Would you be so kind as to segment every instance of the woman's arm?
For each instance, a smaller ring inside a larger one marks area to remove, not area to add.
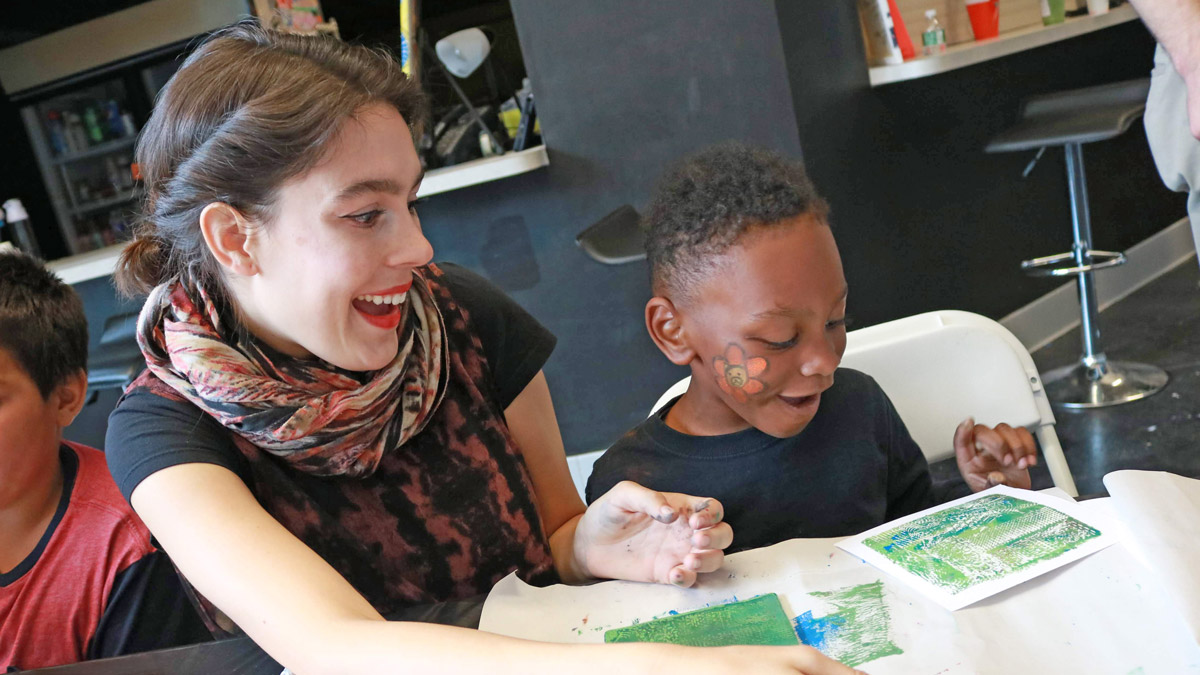
[[[370,674],[399,671],[461,673],[609,673],[617,667],[629,673],[656,673],[682,668],[693,674],[744,672],[745,663],[754,663],[758,672],[827,674],[836,675],[853,672],[808,648],[728,648],[704,650],[663,645],[561,645],[530,642],[462,628],[406,622],[386,622],[336,571],[265,512],[235,473],[212,464],[181,464],[156,472],[141,482],[132,494],[132,505],[187,578],[273,657],[300,675],[313,673]]]
[[[1139,15],[1159,41],[1166,49],[1176,70],[1186,83],[1189,118],[1193,136],[1200,138],[1200,0],[1131,0]]]
[[[545,376],[540,371],[505,411],[506,421],[529,470],[542,519],[560,577],[569,584],[600,578],[621,578],[689,586],[695,582],[697,573],[717,570],[723,561],[723,550],[732,542],[732,529],[720,520],[724,510],[716,500],[653,491],[627,481],[617,485],[586,510],[569,474],[563,446]]]

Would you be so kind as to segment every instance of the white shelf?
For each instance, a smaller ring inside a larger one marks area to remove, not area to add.
[[[418,197],[424,197],[525,173],[549,165],[549,159],[545,145],[540,145],[518,152],[510,152],[504,155],[474,160],[449,167],[431,170],[425,174]]]
[[[1078,36],[1139,19],[1131,5],[1126,4],[1101,15],[1069,18],[1063,23],[1049,26],[1036,25],[1005,33],[995,38],[983,41],[963,43],[949,47],[945,53],[940,55],[920,57],[901,64],[870,67],[869,72],[870,86],[875,87],[924,77],[961,68]]]
[[[115,271],[117,261],[126,244],[122,243],[91,251],[81,254],[48,262],[46,266],[68,284],[73,284],[110,275]]]
[[[425,176],[418,197],[424,197],[525,173],[549,165],[549,158],[544,144],[529,149],[496,157],[480,159],[449,167],[429,171]],[[115,271],[116,263],[125,244],[120,244],[49,262],[46,266],[69,284],[73,284],[110,275]]]

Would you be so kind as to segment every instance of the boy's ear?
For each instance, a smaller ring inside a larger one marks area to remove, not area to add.
[[[662,296],[655,296],[648,301],[645,310],[646,325],[651,338],[666,357],[676,365],[686,366],[694,359],[695,353],[687,339],[679,311],[671,300]]]
[[[221,202],[214,202],[207,205],[202,211],[199,220],[201,230],[207,245],[217,262],[223,267],[239,275],[252,276],[259,272],[251,251],[248,225],[240,212],[231,205]]]
[[[70,425],[81,410],[86,401],[87,391],[87,375],[85,371],[81,370],[69,376],[57,386],[52,395],[56,408],[58,427],[64,428]]]

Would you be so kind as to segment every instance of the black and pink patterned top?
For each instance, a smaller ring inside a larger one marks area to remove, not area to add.
[[[411,606],[467,598],[487,592],[496,582],[514,570],[528,582],[539,585],[557,582],[547,536],[541,523],[528,469],[508,430],[503,412],[540,370],[554,348],[555,337],[491,283],[462,268],[449,264],[430,267],[426,277],[444,318],[449,350],[449,379],[444,399],[422,432],[385,455],[375,473],[365,478],[321,477],[299,472],[232,433],[146,371],[133,383],[110,417],[106,445],[109,467],[126,498],[148,475],[173,465],[200,462],[221,465],[238,474],[269,513],[340,572],[382,615],[389,616]],[[210,620],[219,624],[212,608],[202,601]]]

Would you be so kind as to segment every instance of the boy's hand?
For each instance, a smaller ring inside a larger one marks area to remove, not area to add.
[[[716,500],[674,493],[659,493],[630,481],[621,481],[588,508],[577,525],[574,542],[575,558],[589,575],[594,577],[666,583],[687,588],[695,582],[697,573],[715,571],[723,562],[723,550],[731,544],[733,533],[729,525],[721,522],[724,507]]]
[[[977,492],[1001,484],[1028,490],[1032,486],[1028,468],[1037,464],[1036,444],[1030,432],[1024,428],[1014,428],[1003,422],[992,429],[984,425],[976,425],[972,417],[961,423],[955,432],[954,445],[958,467],[964,479],[973,491]]]

